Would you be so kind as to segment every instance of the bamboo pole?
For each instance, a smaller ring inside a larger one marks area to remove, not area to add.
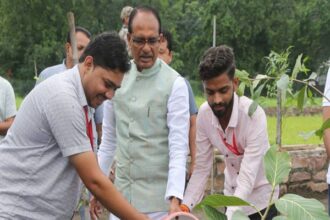
[[[67,15],[68,22],[69,26],[70,34],[71,46],[73,54],[73,65],[79,64],[78,63],[78,57],[77,44],[75,34],[75,23],[74,16],[73,12],[68,12]]]

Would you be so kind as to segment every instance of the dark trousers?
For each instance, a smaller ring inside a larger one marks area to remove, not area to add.
[[[273,218],[273,217],[277,216],[277,210],[275,206],[276,205],[272,205],[267,215],[266,220],[272,220]],[[261,215],[260,217],[259,213],[256,213],[252,214],[248,216],[250,220],[261,220]],[[260,213],[264,214],[266,210],[267,209],[264,209],[260,211],[262,212]]]

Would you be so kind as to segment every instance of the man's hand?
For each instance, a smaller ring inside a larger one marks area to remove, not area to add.
[[[90,216],[92,220],[97,220],[102,213],[102,205],[98,202],[94,196],[92,196],[90,200],[89,208]]]
[[[179,199],[175,197],[171,197],[170,200],[170,205],[169,214],[171,214],[175,212],[181,212],[180,205],[181,201]]]

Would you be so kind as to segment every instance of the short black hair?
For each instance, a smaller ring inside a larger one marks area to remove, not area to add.
[[[213,47],[209,48],[204,54],[199,65],[199,71],[200,77],[202,81],[211,79],[216,77],[224,73],[227,73],[230,79],[234,79],[235,69],[235,59],[233,49],[225,45],[219,45],[221,46]]]
[[[158,12],[153,8],[149,6],[139,6],[134,8],[129,17],[128,28],[128,32],[131,33],[132,33],[132,24],[134,19],[138,12],[149,12],[153,14],[156,18],[159,24],[159,35],[161,32],[161,20]]]
[[[167,47],[170,53],[172,51],[173,47],[173,40],[172,35],[168,30],[162,29],[162,32],[163,36],[167,42]]]
[[[76,26],[75,29],[75,33],[80,32],[84,34],[85,34],[88,39],[91,39],[91,33],[85,28],[78,26]],[[68,31],[67,35],[66,42],[71,44],[70,31]]]
[[[95,39],[90,42],[84,51],[79,60],[80,63],[84,62],[85,58],[88,56],[93,56],[93,62],[95,66],[99,66],[105,69],[118,70],[125,73],[130,69],[130,60],[126,48],[126,44],[124,40],[122,40],[116,32],[105,32],[95,37]]]

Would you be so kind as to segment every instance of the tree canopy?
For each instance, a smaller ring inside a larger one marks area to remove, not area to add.
[[[157,1],[145,0],[128,1],[110,0],[59,0],[55,1],[47,0],[0,0],[0,7],[1,18],[0,23],[0,74],[4,74],[7,70],[12,70],[14,78],[25,79],[33,79],[35,62],[38,74],[43,69],[48,66],[60,63],[64,56],[63,52],[65,39],[68,28],[66,14],[71,10],[75,15],[76,25],[82,26],[88,29],[95,35],[104,31],[114,30],[118,32],[121,26],[120,13],[123,6],[151,5],[160,12],[163,26],[173,34],[175,56],[172,66],[183,75],[192,79],[198,79],[197,69],[200,57],[206,49],[212,45],[212,24],[213,16],[216,15],[217,31],[216,39],[217,45],[226,44],[234,48],[238,69],[244,69],[255,75],[265,69],[263,58],[269,54],[271,50],[283,51],[289,46],[293,46],[292,53],[297,55],[301,53],[308,57],[307,66],[314,71],[330,57],[330,0],[257,0],[253,1],[245,0],[188,0],[161,0]]]

